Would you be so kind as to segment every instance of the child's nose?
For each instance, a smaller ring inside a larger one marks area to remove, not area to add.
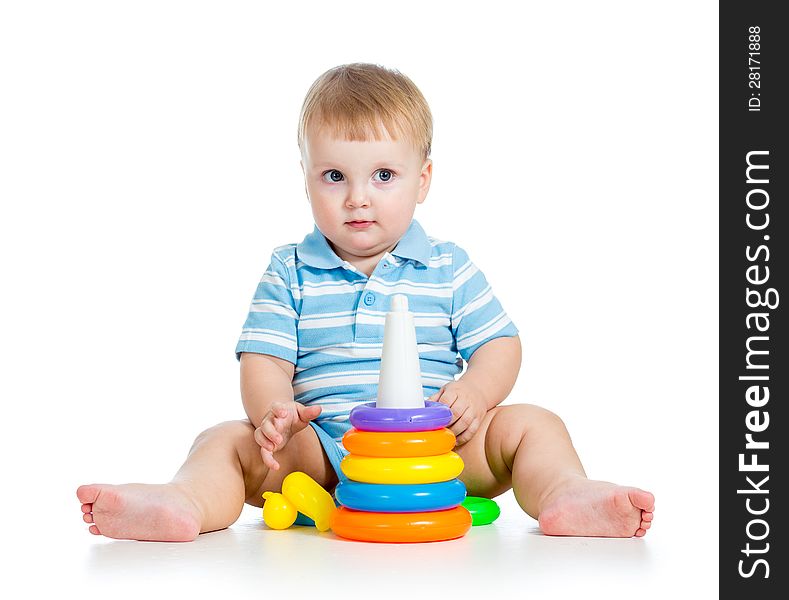
[[[357,187],[355,186],[350,189],[349,194],[346,200],[346,204],[348,208],[368,207],[370,203],[366,190],[363,186]]]

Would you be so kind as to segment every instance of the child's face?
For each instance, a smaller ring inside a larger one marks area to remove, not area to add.
[[[416,206],[424,201],[430,185],[433,161],[424,158],[408,140],[393,140],[389,136],[379,141],[349,141],[337,138],[321,130],[308,129],[303,143],[302,162],[307,193],[316,225],[330,242],[339,257],[349,262],[378,257],[393,249],[410,225]]]

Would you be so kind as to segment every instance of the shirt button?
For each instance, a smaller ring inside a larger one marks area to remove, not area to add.
[[[364,301],[365,305],[370,306],[374,304],[376,300],[375,295],[371,293],[367,293],[364,298]]]

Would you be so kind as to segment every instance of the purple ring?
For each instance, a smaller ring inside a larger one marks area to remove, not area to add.
[[[430,401],[425,401],[425,407],[419,408],[377,408],[375,402],[358,405],[350,411],[350,422],[357,430],[382,432],[391,431],[426,431],[440,429],[447,426],[451,422],[452,416],[451,408],[438,402]]]

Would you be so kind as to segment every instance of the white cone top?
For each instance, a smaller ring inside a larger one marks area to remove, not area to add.
[[[399,294],[391,297],[390,310],[386,315],[376,408],[420,408],[425,406],[421,378],[421,374],[413,315],[408,309],[408,296]]]
[[[408,312],[408,299],[406,295],[401,294],[397,294],[391,298],[390,309],[391,312]]]

